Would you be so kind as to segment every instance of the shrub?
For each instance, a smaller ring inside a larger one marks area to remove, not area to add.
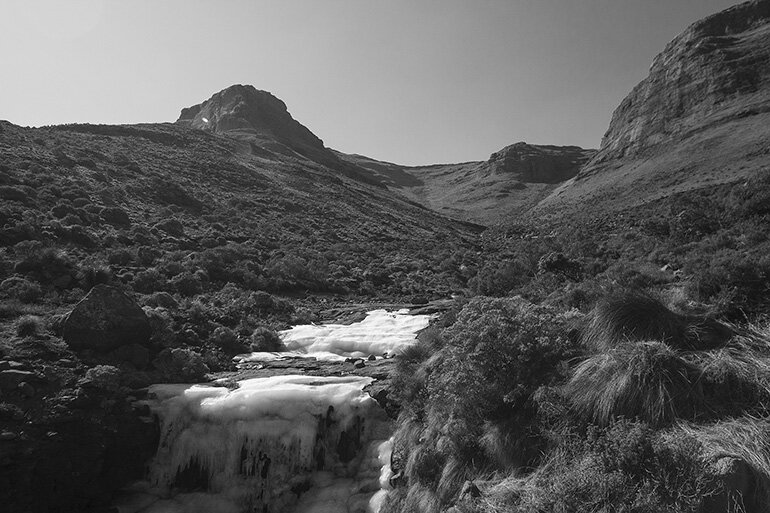
[[[84,290],[89,290],[95,286],[101,284],[108,284],[112,282],[113,276],[109,268],[101,266],[85,266],[78,272],[77,277],[81,285]]]
[[[41,288],[38,284],[19,277],[11,277],[0,282],[0,290],[10,298],[17,299],[24,303],[34,303],[42,296],[43,292]]]
[[[542,256],[538,262],[538,274],[549,272],[556,274],[560,274],[574,281],[579,280],[581,273],[581,267],[579,263],[569,259],[563,253],[557,252],[551,252]]]
[[[108,365],[98,365],[89,369],[86,372],[84,379],[80,383],[81,385],[102,390],[109,393],[115,392],[120,388],[121,372],[118,368]]]
[[[246,346],[238,337],[236,333],[230,328],[220,326],[215,329],[212,335],[212,341],[215,345],[223,350],[227,354],[232,355],[246,352]]]
[[[118,207],[106,207],[101,209],[99,213],[102,219],[108,223],[113,225],[125,227],[130,227],[131,221],[126,211]]]
[[[286,349],[278,334],[274,331],[265,327],[257,327],[250,337],[250,350],[256,352],[272,352],[285,351]]]
[[[73,262],[65,252],[54,248],[45,248],[40,251],[30,255],[15,265],[15,272],[26,275],[42,283],[56,283],[65,279],[69,279],[74,272],[75,266]]]
[[[203,292],[203,285],[200,278],[188,272],[185,272],[173,278],[170,283],[175,290],[184,296],[193,296]]]
[[[620,417],[637,418],[656,427],[668,425],[681,418],[692,419],[697,411],[702,408],[703,398],[698,385],[699,370],[696,366],[686,361],[678,355],[666,344],[653,341],[622,345],[591,357],[579,364],[570,380],[564,388],[564,394],[579,413],[603,426]]]
[[[19,337],[36,336],[43,333],[45,328],[43,321],[40,317],[33,315],[23,315],[17,322],[16,330]]]
[[[138,272],[131,283],[132,288],[136,291],[142,293],[151,293],[163,289],[165,285],[165,280],[163,280],[159,272],[154,267],[146,270]]]
[[[450,408],[456,412],[475,412],[478,418],[485,418],[506,404],[511,406],[522,405],[539,386],[554,383],[567,374],[563,362],[578,355],[580,351],[575,337],[571,335],[573,314],[565,316],[550,308],[534,305],[520,298],[496,299],[480,298],[469,302],[460,313],[456,323],[444,332],[443,337],[446,345],[442,352],[445,358],[432,375],[429,389],[436,404],[454,405]]]
[[[22,202],[26,202],[28,200],[28,196],[26,192],[18,187],[8,186],[0,186],[0,198],[7,200]]]
[[[110,251],[107,255],[107,260],[109,264],[123,266],[128,265],[132,261],[134,257],[131,251],[127,249],[119,249]]]
[[[512,259],[502,262],[492,262],[488,263],[477,272],[476,276],[469,281],[469,285],[477,295],[503,296],[508,294],[522,286],[531,279],[532,271],[530,267],[518,259]]]
[[[188,349],[178,348],[162,350],[152,364],[163,374],[165,380],[172,382],[199,381],[204,380],[209,369],[200,355]]]

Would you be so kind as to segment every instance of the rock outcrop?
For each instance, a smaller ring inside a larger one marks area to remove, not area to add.
[[[283,153],[281,145],[299,154],[315,160],[319,157],[329,159],[333,154],[323,146],[323,141],[291,116],[284,102],[267,91],[259,90],[250,85],[233,85],[215,94],[203,103],[183,109],[177,123],[212,132],[256,140],[272,151]]]
[[[116,287],[101,284],[94,287],[74,308],[62,321],[62,335],[66,343],[74,349],[89,349],[101,352],[112,350],[122,346],[132,344],[147,345],[152,331],[146,315],[136,302]]]
[[[564,216],[587,215],[594,209],[600,217],[611,211],[630,209],[677,194],[746,180],[764,171],[770,164],[770,154],[766,149],[770,123],[770,0],[753,0],[730,8],[694,23],[668,44],[652,63],[648,77],[636,86],[615,110],[598,152],[579,172],[576,177],[555,189],[532,210],[532,217],[559,219]]]
[[[635,87],[615,111],[601,145],[600,159],[635,155],[657,145],[685,135],[704,126],[715,122],[714,114],[721,118],[737,117],[750,115],[760,109],[767,110],[767,89],[770,73],[770,0],[753,0],[736,6],[696,22],[668,44],[654,60],[648,77]]]
[[[486,171],[497,174],[510,173],[516,177],[519,181],[527,183],[558,183],[574,177],[582,166],[594,155],[595,151],[572,146],[531,145],[524,142],[518,142],[492,154],[487,162]]]

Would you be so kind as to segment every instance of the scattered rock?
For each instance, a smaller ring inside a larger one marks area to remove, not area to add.
[[[9,441],[14,440],[18,438],[18,434],[15,433],[10,431],[3,431],[1,432],[0,433],[0,441]]]
[[[147,316],[137,303],[116,287],[101,284],[94,287],[74,308],[63,321],[62,335],[67,344],[76,349],[92,349],[98,351],[107,351],[128,344],[146,345],[151,335],[151,329]]]
[[[354,367],[358,369],[363,368],[365,367],[365,363],[364,360],[360,359],[354,363]]]
[[[34,387],[30,384],[27,382],[20,382],[17,387],[20,392],[27,397],[32,397],[34,396],[36,391]]]
[[[0,371],[0,389],[13,389],[19,386],[19,384],[25,381],[31,381],[38,380],[38,378],[34,372],[12,369]]]
[[[374,355],[368,355],[370,356],[366,359],[369,361],[374,361],[376,360],[376,356]]]

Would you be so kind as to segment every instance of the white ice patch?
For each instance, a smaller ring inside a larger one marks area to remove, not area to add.
[[[371,510],[370,499],[381,488],[383,444],[390,435],[392,426],[383,409],[362,389],[373,381],[367,377],[318,377],[293,375],[243,380],[238,389],[192,385],[155,385],[150,388],[151,399],[146,402],[161,419],[161,435],[158,451],[151,464],[149,481],[138,485],[132,498],[118,505],[120,513],[145,512],[149,513],[258,511],[285,512],[332,512],[363,513]]]
[[[415,343],[417,332],[428,326],[431,315],[409,315],[407,309],[391,312],[382,309],[368,312],[364,320],[348,325],[337,324],[305,325],[297,326],[279,333],[288,351],[279,353],[259,352],[239,356],[237,361],[244,362],[270,361],[290,357],[312,357],[319,360],[336,361],[352,357],[366,358],[371,355],[381,356],[385,353],[392,355],[400,353],[404,348]]]

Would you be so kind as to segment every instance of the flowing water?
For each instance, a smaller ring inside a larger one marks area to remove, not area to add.
[[[380,405],[362,390],[373,381],[371,377],[285,375],[241,380],[236,388],[205,385],[153,385],[147,403],[160,421],[161,437],[157,452],[149,467],[147,479],[132,486],[127,496],[116,504],[121,513],[290,513],[353,513],[376,512],[389,485],[390,437],[394,427]],[[414,343],[416,332],[428,325],[429,317],[374,311],[364,321],[350,325],[298,326],[281,334],[290,353],[257,353],[242,357],[245,362],[302,355],[309,358],[332,359],[397,353],[406,345]]]

